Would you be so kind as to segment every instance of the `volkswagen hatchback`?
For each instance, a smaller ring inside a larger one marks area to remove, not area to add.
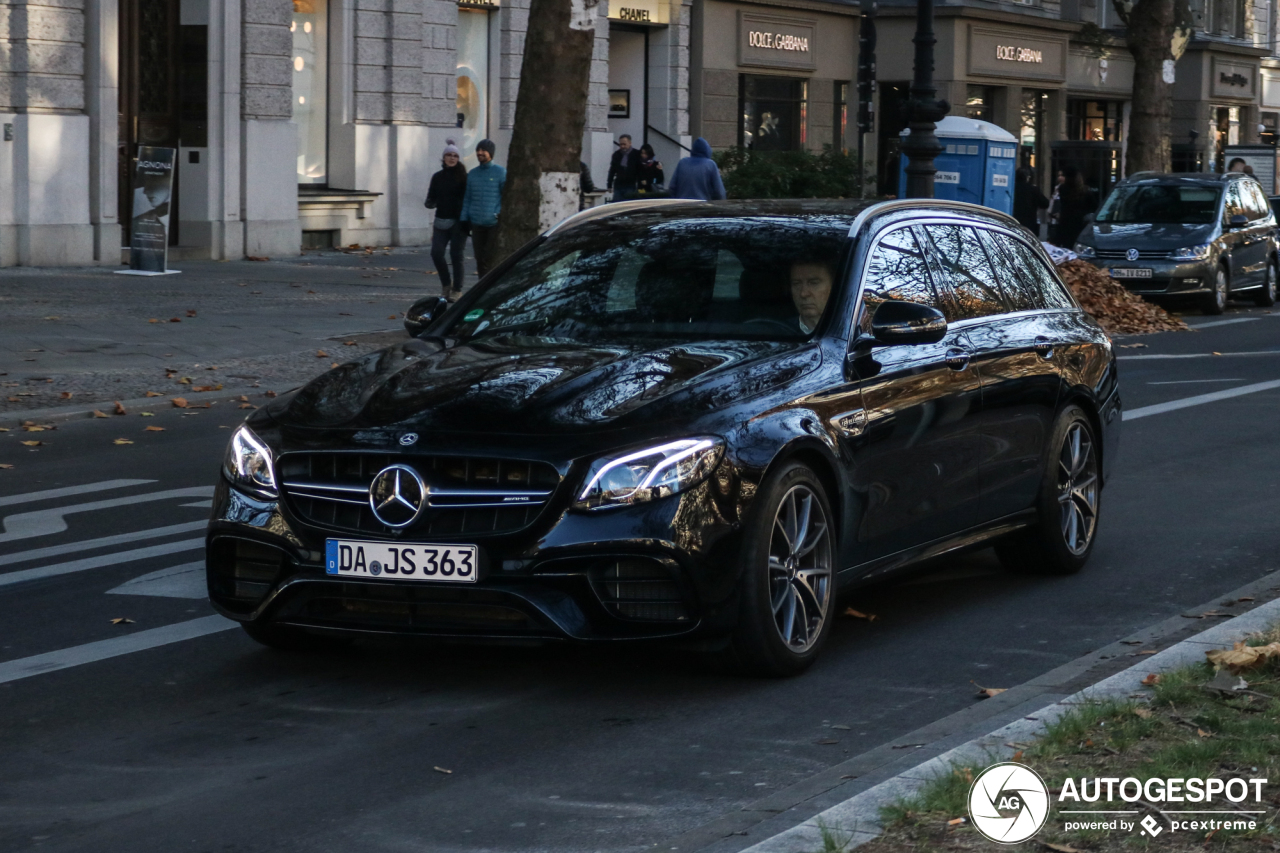
[[[1074,302],[1042,250],[1012,219],[987,209],[947,202],[667,202],[619,203],[570,218],[505,261],[456,304],[427,299],[410,310],[410,340],[338,367],[252,413],[228,446],[207,536],[208,587],[214,606],[268,646],[317,646],[369,635],[582,641],[683,640],[755,674],[794,674],[811,664],[831,632],[839,593],[944,553],[993,543],[1012,571],[1066,573],[1083,567],[1096,541],[1103,487],[1115,455],[1121,419],[1115,359],[1108,336]]]

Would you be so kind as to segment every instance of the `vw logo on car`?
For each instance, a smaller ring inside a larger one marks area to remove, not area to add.
[[[1140,253],[1138,249],[1134,248],[1129,248],[1126,252],[1125,258],[1129,261],[1135,261],[1139,259]]]

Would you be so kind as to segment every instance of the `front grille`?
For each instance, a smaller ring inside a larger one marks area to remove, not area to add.
[[[554,467],[546,463],[473,457],[435,456],[394,456],[387,454],[309,452],[284,454],[279,461],[283,497],[290,510],[309,524],[321,528],[374,534],[403,533],[435,537],[516,532],[533,522],[561,479]],[[386,526],[375,517],[369,503],[369,488],[375,475],[393,462],[413,467],[429,488],[427,504],[413,526],[399,530]]]
[[[688,606],[674,571],[662,562],[645,558],[621,558],[598,566],[592,574],[592,587],[601,603],[610,613],[623,619],[645,621],[686,621],[689,617]]]
[[[1100,259],[1115,260],[1128,260],[1127,255],[1128,249],[1096,249],[1096,257]],[[1137,260],[1148,260],[1167,259],[1171,250],[1139,250]]]
[[[354,583],[326,585],[321,589],[305,589],[276,615],[284,621],[297,620],[315,625],[388,630],[415,630],[427,633],[474,633],[524,636],[548,634],[547,629],[529,614],[515,606],[511,596],[493,590],[477,589],[452,589]]]

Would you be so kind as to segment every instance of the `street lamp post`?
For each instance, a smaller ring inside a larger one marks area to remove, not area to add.
[[[914,77],[911,89],[909,125],[910,132],[901,149],[908,160],[906,168],[906,198],[934,198],[935,158],[944,151],[934,133],[937,124],[950,110],[949,102],[937,98],[933,80],[935,36],[933,30],[934,0],[917,0],[917,28],[914,40]]]

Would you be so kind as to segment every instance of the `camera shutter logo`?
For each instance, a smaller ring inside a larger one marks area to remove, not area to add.
[[[1040,776],[1028,766],[1012,762],[1006,762],[991,766],[978,775],[970,789],[968,802],[970,819],[976,829],[991,841],[1004,844],[1020,843],[1034,836],[1043,826],[1048,816],[1050,801],[1048,790]]]

